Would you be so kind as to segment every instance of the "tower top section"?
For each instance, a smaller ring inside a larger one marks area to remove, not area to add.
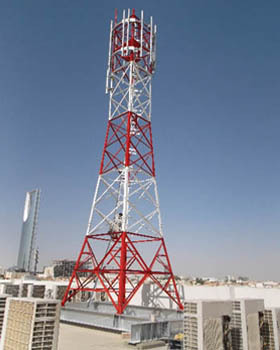
[[[129,10],[123,10],[121,19],[118,15],[117,10],[115,12],[115,19],[111,23],[110,37],[109,52],[108,69],[113,72],[127,65],[127,62],[133,61],[137,63],[151,74],[155,71],[156,51],[155,43],[156,39],[156,25],[153,24],[153,19],[151,16],[148,24],[144,20],[144,12],[141,11],[140,16],[136,16],[135,9]]]

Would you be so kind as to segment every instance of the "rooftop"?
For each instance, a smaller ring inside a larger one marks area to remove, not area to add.
[[[112,333],[95,329],[83,327],[60,323],[58,350],[75,350],[79,349],[86,350],[101,350],[108,349],[113,350],[132,349],[136,350],[138,348],[133,345],[128,345],[128,339],[123,339],[121,335],[116,333]],[[152,348],[160,350],[166,349],[166,345],[158,346]]]

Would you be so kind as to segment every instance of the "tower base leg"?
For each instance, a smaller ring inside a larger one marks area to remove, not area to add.
[[[115,308],[118,314],[122,314],[127,306],[135,295],[147,280],[152,281],[158,287],[161,292],[165,294],[182,310],[183,308],[177,288],[172,270],[165,243],[163,238],[128,232],[110,232],[110,233],[87,235],[84,241],[62,302],[62,307],[67,302],[72,300],[80,292],[105,292]],[[98,257],[98,252],[95,248],[97,242],[105,244],[105,255]]]

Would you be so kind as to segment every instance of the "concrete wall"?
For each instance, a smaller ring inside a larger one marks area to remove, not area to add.
[[[265,307],[280,307],[280,289],[276,288],[257,288],[241,286],[221,286],[217,287],[201,286],[184,286],[185,299],[218,299],[247,298],[251,298],[264,299]]]
[[[242,286],[219,286],[215,287],[209,286],[194,286],[184,285],[183,290],[180,294],[185,297],[181,299],[191,299],[222,300],[243,298],[247,298],[264,299],[265,307],[280,307],[280,288],[258,288]],[[147,306],[149,299],[152,299],[152,295],[156,295],[153,290],[155,286],[151,285],[150,290],[146,287],[140,289],[133,299],[132,302],[133,305],[138,305]],[[174,308],[174,303],[170,303],[170,299],[161,297],[159,298],[155,298],[154,303],[160,306],[169,308],[171,304]]]

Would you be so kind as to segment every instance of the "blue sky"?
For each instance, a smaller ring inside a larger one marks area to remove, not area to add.
[[[121,9],[135,6],[137,10],[144,9],[146,16],[152,15],[158,27],[157,71],[153,81],[153,137],[155,149],[156,167],[165,236],[175,272],[183,275],[223,276],[227,274],[246,275],[259,279],[280,279],[278,268],[280,261],[280,186],[279,139],[280,125],[279,80],[280,66],[280,3],[276,1],[193,1],[141,1],[141,7],[134,1],[14,0],[0,2],[0,157],[1,161],[0,184],[0,266],[10,266],[16,262],[19,243],[25,192],[40,186],[42,197],[38,232],[41,267],[55,258],[76,258],[85,232],[103,146],[108,110],[108,98],[104,93],[109,34],[109,23],[115,8]]]

